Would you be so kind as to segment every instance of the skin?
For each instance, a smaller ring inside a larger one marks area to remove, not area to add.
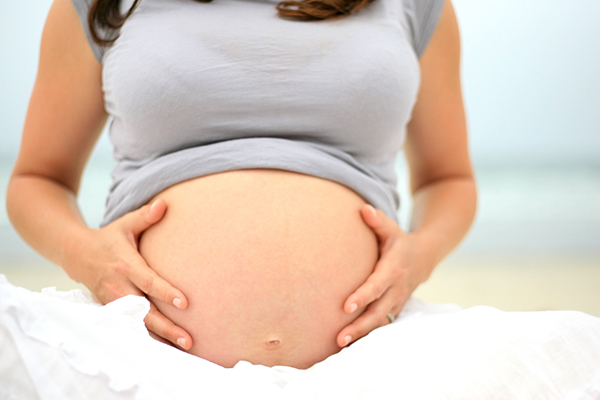
[[[70,0],[54,0],[43,32],[38,73],[27,113],[20,152],[7,189],[7,210],[12,223],[23,238],[43,256],[63,268],[71,278],[86,285],[98,301],[104,304],[129,294],[145,295],[153,300],[151,310],[144,322],[154,336],[189,350],[193,344],[191,336],[159,312],[154,303],[183,310],[189,305],[186,296],[155,273],[138,253],[138,240],[143,232],[161,220],[168,206],[162,198],[132,212],[100,229],[88,228],[75,202],[83,169],[107,119],[101,89],[101,66],[92,54]],[[397,315],[417,286],[428,278],[437,264],[459,244],[473,221],[476,205],[476,190],[467,145],[467,134],[460,83],[460,43],[456,19],[451,3],[447,1],[438,27],[420,61],[422,76],[421,88],[409,127],[405,150],[410,170],[411,187],[414,199],[410,232],[403,231],[380,211],[366,204],[360,210],[361,218],[374,231],[379,243],[380,257],[372,274],[344,301],[343,310],[350,315],[367,310],[338,333],[336,341],[342,347],[389,322],[385,314]]]

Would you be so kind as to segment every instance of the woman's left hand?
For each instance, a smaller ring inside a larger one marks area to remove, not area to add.
[[[379,244],[379,251],[380,255],[372,273],[362,285],[348,297],[343,306],[344,311],[349,314],[356,312],[366,307],[365,311],[349,325],[342,329],[337,337],[338,346],[343,347],[367,334],[377,328],[391,323],[389,316],[396,318],[413,292],[419,284],[426,280],[430,273],[426,261],[419,258],[420,248],[416,235],[403,231],[396,222],[387,217],[381,210],[377,210],[366,203],[360,210],[363,220],[376,234]]]

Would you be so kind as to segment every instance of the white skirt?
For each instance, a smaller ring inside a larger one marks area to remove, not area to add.
[[[144,297],[127,296],[104,306],[97,304],[83,291],[60,292],[51,287],[38,294],[12,285],[0,274],[0,399],[78,399],[266,399],[462,399],[575,399],[600,400],[600,318],[573,311],[505,312],[489,307],[479,306],[464,310],[454,305],[437,305],[411,299],[394,323],[378,329],[336,354],[306,370],[284,367],[263,367],[242,361],[232,368],[224,368],[156,341],[150,337],[142,321],[150,306]]]

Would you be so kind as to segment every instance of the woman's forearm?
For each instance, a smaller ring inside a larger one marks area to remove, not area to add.
[[[13,175],[10,181],[7,192],[7,209],[9,217],[14,227],[25,241],[40,254],[52,262],[64,268],[69,264],[67,260],[69,252],[73,250],[76,241],[83,239],[89,230],[78,208],[75,193],[65,186],[53,180],[39,175],[27,174]]]
[[[413,207],[410,226],[410,234],[418,239],[421,249],[424,262],[421,264],[422,272],[422,282],[427,279],[437,264],[453,250],[460,243],[467,233],[474,219],[477,200],[476,185],[473,177],[466,176],[464,177],[455,177],[437,180],[422,186],[413,192]]]

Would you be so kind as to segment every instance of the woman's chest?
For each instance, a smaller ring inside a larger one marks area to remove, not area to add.
[[[120,37],[105,57],[103,78],[107,109],[116,118],[111,136],[117,147],[131,148],[133,158],[146,157],[204,144],[247,137],[276,137],[313,141],[334,146],[359,157],[377,159],[401,147],[404,127],[409,118],[419,86],[418,62],[397,11],[389,9],[389,0],[376,0],[357,14],[344,19],[311,22],[286,20],[276,16],[275,1],[216,0],[211,3],[199,3],[188,0],[144,0],[122,29]]]

